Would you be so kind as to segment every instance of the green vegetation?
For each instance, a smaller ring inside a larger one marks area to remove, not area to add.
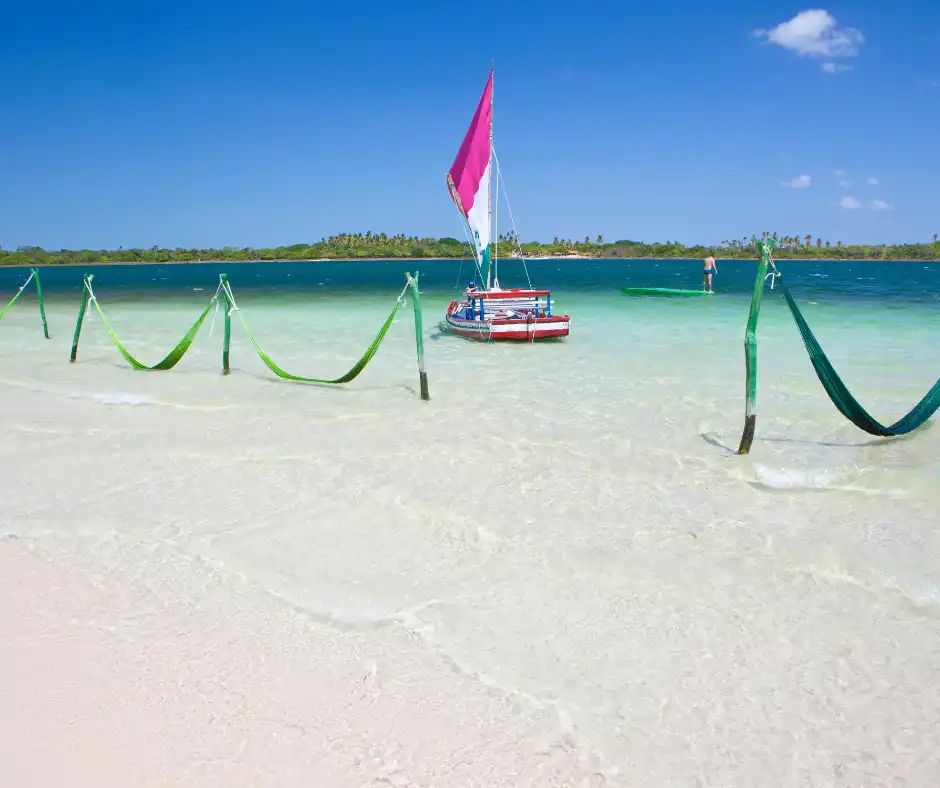
[[[459,258],[468,256],[468,244],[453,238],[426,238],[367,233],[335,235],[312,244],[302,243],[274,248],[162,249],[158,247],[110,250],[70,250],[48,251],[38,247],[20,247],[13,253],[0,248],[0,265],[38,266],[118,262],[133,263],[160,263],[206,261],[247,261],[380,258]],[[683,258],[700,259],[711,253],[720,258],[755,259],[756,236],[723,242],[716,246],[685,246],[677,242],[651,243],[623,239],[609,244],[602,236],[577,241],[555,237],[551,243],[521,242],[512,233],[499,236],[498,251],[500,258],[520,250],[526,256],[577,254],[608,258]],[[766,233],[778,241],[775,257],[779,259],[796,258],[922,260],[940,260],[940,242],[934,233],[932,243],[916,243],[897,245],[851,245],[804,236],[781,236],[776,233]]]
[[[763,233],[764,238],[772,238],[778,243],[773,255],[777,259],[869,259],[898,260],[940,260],[940,241],[937,234],[933,235],[931,243],[915,243],[891,245],[845,244],[841,241],[831,242],[809,236],[782,236],[777,233]],[[757,236],[736,240],[727,240],[715,246],[685,246],[679,243],[648,243],[626,240],[604,245],[600,256],[624,258],[685,258],[700,259],[710,254],[722,259],[756,259]]]

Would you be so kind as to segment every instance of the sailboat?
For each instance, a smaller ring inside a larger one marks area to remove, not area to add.
[[[564,337],[569,334],[570,320],[568,315],[552,315],[552,295],[548,289],[533,289],[530,280],[528,289],[503,289],[499,285],[497,247],[491,240],[497,237],[492,195],[494,161],[497,176],[495,180],[497,212],[500,182],[499,165],[493,144],[493,86],[494,72],[491,68],[481,99],[455,159],[447,174],[448,190],[468,229],[480,284],[471,281],[464,292],[464,299],[451,301],[445,315],[446,326],[454,333],[463,337],[484,341],[507,340],[535,341],[547,338]]]

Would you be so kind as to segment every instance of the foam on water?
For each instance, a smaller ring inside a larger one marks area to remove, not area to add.
[[[851,484],[863,475],[864,470],[857,467],[849,468],[774,468],[757,463],[753,466],[760,482],[768,487],[784,490],[801,489],[823,490],[832,489],[859,489]]]

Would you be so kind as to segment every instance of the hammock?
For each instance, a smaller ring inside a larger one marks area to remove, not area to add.
[[[157,371],[164,371],[172,369],[182,359],[193,343],[198,332],[216,301],[215,296],[205,308],[203,312],[185,335],[163,360],[152,366],[148,366],[134,357],[123,344],[104,314],[97,299],[93,300],[94,305],[112,341],[125,360],[136,370]]]
[[[856,426],[867,433],[878,436],[898,436],[912,432],[924,424],[940,407],[940,381],[939,379],[918,404],[902,418],[889,426],[883,425],[870,415],[852,395],[829,361],[789,291],[778,277],[788,306],[800,332],[802,339],[818,377],[829,397],[841,413]]]
[[[413,280],[409,277],[408,281],[379,332],[358,361],[343,376],[333,379],[321,379],[294,375],[286,371],[274,362],[272,358],[263,350],[258,341],[250,330],[241,312],[235,307],[234,309],[246,333],[264,364],[279,378],[291,381],[335,385],[350,382],[356,378],[365,368],[375,355],[393,323],[407,291],[412,285]],[[223,288],[233,308],[235,304],[230,284],[224,281]]]

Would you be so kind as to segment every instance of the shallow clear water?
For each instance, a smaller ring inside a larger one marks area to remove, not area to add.
[[[244,579],[327,627],[401,626],[454,667],[511,699],[551,711],[547,737],[590,754],[611,785],[757,785],[773,772],[781,785],[934,784],[939,776],[936,677],[940,664],[939,431],[936,420],[904,439],[876,440],[850,425],[827,400],[779,294],[769,290],[761,317],[757,437],[750,457],[735,456],[744,414],[743,336],[754,264],[721,262],[714,298],[667,299],[624,296],[620,285],[699,287],[700,264],[672,261],[602,261],[529,264],[535,285],[553,287],[557,307],[573,317],[568,340],[531,346],[474,344],[440,334],[436,326],[456,288],[459,262],[421,263],[430,403],[418,400],[411,306],[401,312],[376,358],[358,381],[339,389],[278,382],[260,362],[236,323],[233,327],[233,374],[219,376],[221,325],[204,331],[176,371],[140,374],[127,367],[92,314],[83,332],[77,365],[67,363],[81,273],[77,268],[42,271],[53,340],[43,340],[31,292],[0,323],[0,402],[7,417],[5,528],[91,571],[157,578],[167,562],[196,559],[215,572]],[[96,293],[119,335],[142,360],[153,364],[176,343],[227,270],[243,313],[262,345],[280,365],[299,375],[335,376],[351,366],[379,327],[413,262],[111,267],[96,270]],[[783,263],[780,267],[829,357],[860,401],[882,422],[900,418],[940,376],[940,266],[915,263]],[[24,278],[22,271],[0,270],[2,293]],[[521,284],[507,264],[502,286]]]

